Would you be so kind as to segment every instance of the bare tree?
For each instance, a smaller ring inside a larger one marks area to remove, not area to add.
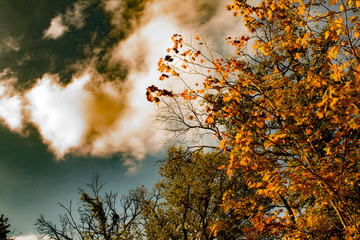
[[[115,239],[142,239],[142,233],[137,227],[140,220],[141,206],[142,199],[145,195],[145,191],[142,187],[135,190],[130,190],[129,194],[121,197],[120,200],[117,199],[118,195],[112,192],[101,195],[101,191],[105,183],[101,179],[98,174],[94,174],[91,183],[87,185],[89,191],[85,191],[84,189],[80,189],[81,198],[80,199],[80,206],[76,213],[72,210],[73,205],[71,201],[68,207],[58,203],[65,210],[65,214],[60,215],[60,227],[45,219],[43,215],[38,218],[35,224],[39,233],[46,235],[51,239],[63,240],[88,239],[102,239],[106,240]],[[119,211],[116,206],[117,202],[121,205]]]

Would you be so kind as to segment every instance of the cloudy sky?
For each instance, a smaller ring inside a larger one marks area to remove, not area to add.
[[[171,36],[177,32],[189,41],[199,34],[219,48],[223,45],[227,36],[235,36],[241,32],[234,18],[224,8],[231,0],[58,0],[0,0],[0,212],[5,214],[16,231],[25,234],[36,233],[33,224],[42,212],[48,220],[56,220],[61,210],[57,203],[67,204],[71,199],[76,202],[78,198],[78,189],[88,183],[93,172],[99,172],[108,183],[107,188],[125,194],[129,189],[144,185],[150,188],[158,179],[156,161],[166,156],[166,147],[161,141],[163,133],[155,128],[150,116],[155,113],[153,104],[147,102],[145,97],[146,87],[157,82],[159,75],[157,68],[158,59],[166,54],[166,49],[171,46]]]

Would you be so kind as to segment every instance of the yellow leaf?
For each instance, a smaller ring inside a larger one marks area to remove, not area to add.
[[[342,4],[340,7],[340,11],[343,12],[345,11],[345,6]]]
[[[290,25],[289,25],[285,27],[285,31],[288,33],[290,33],[291,29]]]
[[[223,98],[224,103],[225,102],[228,102],[229,101],[233,98],[230,94],[226,93]]]
[[[303,15],[305,12],[305,10],[301,7],[299,7],[297,8],[300,15]]]
[[[163,64],[159,65],[158,71],[159,70],[160,72],[164,72],[166,67],[164,64]]]
[[[339,100],[339,98],[332,98],[330,105],[331,108],[333,109]]]
[[[263,175],[263,181],[265,181],[265,182],[269,180],[271,176],[271,175],[268,174],[268,173],[265,173],[264,177]]]
[[[273,142],[270,141],[266,141],[264,144],[264,148],[267,149],[269,149],[272,145],[273,147]]]
[[[325,39],[329,39],[328,38],[330,34],[330,31],[326,31],[325,34]]]
[[[270,138],[271,139],[274,141],[278,141],[276,140],[281,139],[285,137],[286,137],[286,133],[282,134],[276,135],[271,135]]]
[[[324,117],[324,113],[323,112],[319,112],[315,114],[317,115],[319,119],[322,119]]]
[[[226,140],[221,140],[219,147],[219,149],[223,149],[225,152],[226,148],[227,142]]]

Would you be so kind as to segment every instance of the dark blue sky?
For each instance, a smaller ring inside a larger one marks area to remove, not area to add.
[[[1,126],[0,131],[0,205],[0,211],[7,216],[12,226],[18,233],[22,232],[26,234],[31,232],[36,233],[33,225],[37,217],[43,214],[48,219],[56,222],[58,215],[63,212],[58,203],[68,204],[70,200],[77,202],[80,197],[77,190],[81,187],[84,188],[90,181],[93,172],[98,172],[107,183],[104,190],[123,193],[142,185],[151,188],[158,178],[157,161],[163,157],[160,151],[158,156],[147,157],[137,175],[130,176],[125,174],[127,169],[122,163],[120,154],[107,158],[79,157],[67,156],[65,160],[61,161],[55,161],[52,153],[48,151],[47,146],[42,143],[36,131],[32,131],[26,138],[22,137],[15,133],[12,133],[7,129]]]

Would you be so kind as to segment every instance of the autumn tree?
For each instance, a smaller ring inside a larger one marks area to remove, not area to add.
[[[360,49],[360,19],[359,14],[360,0],[268,0],[256,1],[235,0],[226,8],[248,28],[248,35],[227,38],[230,54],[223,54],[213,49],[201,38],[196,35],[195,43],[187,44],[179,34],[173,35],[174,46],[168,50],[168,54],[159,61],[160,80],[170,82],[177,86],[172,89],[162,89],[157,86],[150,86],[147,91],[147,99],[161,106],[170,106],[168,129],[181,129],[184,133],[195,128],[211,134],[218,140],[217,146],[220,151],[230,153],[226,168],[229,176],[233,177],[234,171],[241,171],[248,187],[257,193],[247,198],[254,208],[261,207],[262,203],[255,201],[255,196],[269,198],[277,207],[271,212],[250,213],[243,203],[233,196],[233,190],[229,190],[225,197],[227,209],[248,214],[252,226],[250,239],[266,230],[275,237],[283,237],[287,239],[360,239],[360,199],[359,188],[360,152],[358,147],[360,142],[360,74]],[[178,91],[180,82],[184,89]],[[168,104],[175,101],[178,105]]]
[[[148,239],[242,239],[246,235],[247,229],[253,224],[249,221],[250,213],[262,212],[265,213],[273,208],[271,204],[266,198],[258,198],[262,203],[263,208],[254,208],[248,212],[241,212],[223,207],[225,193],[231,190],[234,198],[246,201],[246,196],[254,195],[254,190],[248,188],[243,177],[241,172],[235,171],[232,178],[229,178],[223,166],[228,160],[229,155],[215,151],[206,153],[202,151],[191,152],[187,151],[182,147],[170,147],[168,151],[168,157],[161,164],[159,171],[161,180],[155,185],[153,197],[144,202],[143,206],[144,228]],[[269,236],[265,231],[256,239],[264,239]]]
[[[66,213],[60,216],[60,227],[45,219],[42,215],[37,219],[36,224],[38,232],[45,235],[50,239],[63,240],[90,239],[100,240],[142,239],[142,233],[138,227],[138,221],[140,221],[141,203],[145,193],[144,189],[140,188],[130,191],[128,195],[124,195],[118,201],[117,194],[111,192],[105,194],[101,194],[104,183],[96,173],[93,177],[91,184],[88,185],[88,192],[80,188],[81,198],[80,206],[76,214],[72,209],[72,203],[68,208],[60,203],[61,207],[65,209]],[[117,209],[117,202],[120,202],[120,209]]]

